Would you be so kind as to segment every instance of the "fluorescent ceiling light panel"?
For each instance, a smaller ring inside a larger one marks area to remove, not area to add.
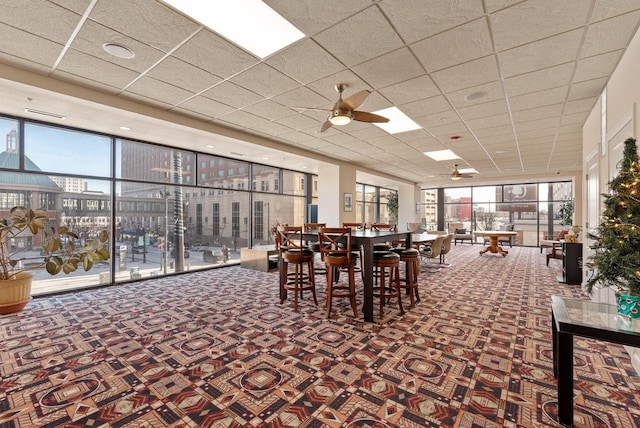
[[[448,149],[444,149],[446,150],[433,151],[429,152],[424,152],[425,155],[432,158],[433,160],[440,161],[450,160],[459,158],[459,156],[455,154],[455,153]]]
[[[289,22],[260,0],[234,0],[230,1],[210,0],[163,0],[164,2],[187,15],[236,44],[261,58],[264,58],[306,36]]]
[[[464,168],[457,170],[462,174],[469,174],[473,173],[477,174],[479,172],[473,168]]]
[[[372,113],[388,118],[390,122],[384,123],[373,123],[377,126],[389,133],[392,134],[414,130],[421,129],[421,126],[416,123],[396,107],[391,107],[389,108],[373,112]]]

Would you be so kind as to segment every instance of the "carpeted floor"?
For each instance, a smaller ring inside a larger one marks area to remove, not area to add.
[[[0,427],[97,427],[101,426],[162,427],[322,427],[533,427],[556,426],[556,384],[552,374],[550,295],[578,296],[578,287],[556,283],[561,261],[553,259],[549,268],[537,248],[513,248],[506,258],[494,254],[477,255],[480,247],[466,244],[453,247],[447,258],[454,266],[436,273],[421,272],[421,302],[400,317],[395,304],[389,304],[384,322],[366,323],[354,318],[346,302],[337,302],[332,320],[324,319],[324,276],[318,277],[319,308],[307,297],[296,314],[290,301],[279,305],[276,273],[261,273],[236,267],[33,300],[22,313],[0,317]],[[576,427],[640,427],[639,380],[623,347],[606,343],[575,339],[575,411]]]

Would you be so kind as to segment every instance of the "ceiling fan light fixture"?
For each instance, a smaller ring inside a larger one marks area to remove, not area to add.
[[[332,113],[328,120],[334,125],[340,126],[349,124],[353,120],[353,115],[348,111],[342,111],[338,110],[333,112]]]
[[[461,179],[462,177],[460,175],[452,174],[450,178],[452,180],[456,181]]]

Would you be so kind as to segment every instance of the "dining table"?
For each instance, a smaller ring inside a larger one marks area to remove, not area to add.
[[[351,236],[352,244],[361,245],[363,249],[363,280],[364,284],[362,310],[365,322],[374,322],[374,297],[373,293],[374,283],[374,277],[373,273],[374,269],[374,244],[383,242],[404,241],[409,249],[412,245],[412,231],[408,230],[404,231],[368,230],[353,230]],[[312,241],[317,240],[317,232],[303,232],[302,239],[306,241]],[[279,263],[280,269],[280,278],[283,278],[284,267],[280,259]],[[282,285],[282,279],[280,288],[281,298],[286,291]]]
[[[490,230],[478,231],[473,232],[474,236],[485,237],[489,238],[489,245],[479,252],[480,256],[486,253],[486,252],[497,253],[501,254],[505,258],[508,253],[508,251],[502,248],[499,244],[498,240],[502,237],[508,237],[517,236],[517,232],[513,231]]]

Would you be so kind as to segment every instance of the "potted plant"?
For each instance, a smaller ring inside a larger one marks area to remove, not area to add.
[[[89,240],[82,246],[77,245],[78,235],[71,231],[65,226],[56,227],[47,226],[49,219],[44,210],[38,209],[34,210],[26,207],[13,207],[6,218],[0,219],[0,314],[12,313],[22,310],[30,299],[31,282],[34,275],[31,270],[43,267],[50,275],[55,275],[61,272],[68,274],[77,270],[80,266],[86,271],[90,270],[96,262],[110,259],[108,245],[108,234],[106,230],[99,231],[97,239]],[[26,248],[15,248],[13,244],[17,238],[30,234],[34,236],[42,234],[41,256],[34,256],[25,254]]]
[[[586,290],[590,295],[596,286],[615,287],[618,310],[621,314],[635,318],[640,317],[640,198],[640,167],[635,139],[630,138],[625,141],[625,148],[618,175],[609,182],[610,193],[603,195],[605,209],[602,215],[602,221],[593,233],[589,233],[589,238],[593,240],[595,252],[589,259],[589,265],[595,268],[595,272],[586,283]]]

